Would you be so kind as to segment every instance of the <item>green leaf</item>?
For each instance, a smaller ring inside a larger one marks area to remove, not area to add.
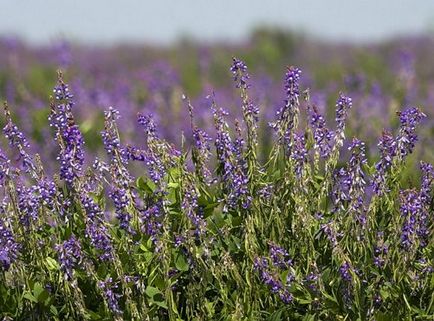
[[[380,321],[393,321],[395,320],[393,314],[379,312],[375,314],[375,320]]]
[[[53,315],[57,316],[58,315],[58,311],[56,307],[53,305],[50,306],[50,311]]]
[[[167,184],[168,188],[175,189],[179,187],[179,184],[175,182],[171,182]]]
[[[159,306],[165,309],[168,309],[168,307],[165,301],[154,301],[152,302]]]
[[[138,189],[144,192],[153,193],[156,187],[155,183],[148,179],[147,178],[139,177],[136,182],[136,187],[137,185]]]
[[[42,303],[46,301],[49,296],[49,294],[43,287],[40,283],[36,282],[33,287],[33,294],[39,303]]]
[[[158,294],[162,294],[162,293],[158,288],[150,286],[148,286],[145,291],[146,294],[151,298],[152,298],[156,295]]]
[[[180,254],[178,254],[175,261],[175,265],[178,270],[183,271],[188,271],[189,269],[188,263],[185,258],[184,255]]]
[[[24,298],[35,303],[39,302],[38,301],[30,292],[25,292],[23,296],[23,298]]]
[[[60,269],[58,262],[54,259],[50,257],[47,257],[46,260],[46,265],[48,269],[52,271],[56,271]]]

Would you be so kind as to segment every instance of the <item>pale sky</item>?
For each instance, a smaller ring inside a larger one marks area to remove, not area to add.
[[[90,43],[102,43],[108,44],[120,41],[144,41],[168,44],[184,34],[202,41],[227,40],[236,41],[244,39],[252,29],[260,25],[276,26],[306,32],[324,39],[362,41],[379,40],[398,34],[414,34],[434,29],[434,0],[262,0],[216,0],[212,1],[196,0],[69,0],[0,0],[0,35],[17,35],[32,43],[47,43],[60,37]]]

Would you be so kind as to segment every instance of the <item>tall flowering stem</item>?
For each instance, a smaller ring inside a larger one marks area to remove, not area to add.
[[[387,176],[389,172],[392,167],[394,158],[395,158],[397,152],[396,147],[396,141],[391,133],[387,131],[383,131],[382,135],[379,140],[378,147],[380,151],[380,159],[375,165],[375,172],[373,176],[372,184],[375,195],[381,196],[384,192],[388,192],[388,188],[386,185]]]
[[[195,166],[195,170],[198,177],[201,181],[207,184],[211,184],[213,180],[211,171],[208,169],[207,165],[210,159],[211,155],[211,144],[212,138],[203,130],[197,127],[194,122],[194,112],[193,107],[190,101],[187,97],[183,96],[183,100],[187,100],[190,118],[190,125],[192,132],[193,139],[192,156],[192,160]]]
[[[29,144],[26,138],[22,132],[18,129],[17,125],[13,123],[9,108],[7,102],[4,102],[4,108],[6,120],[6,124],[3,129],[3,134],[8,140],[10,146],[16,148],[19,154],[19,158],[22,162],[22,166],[26,172],[30,173],[33,178],[36,179],[39,177],[38,173],[33,159],[27,151]]]
[[[224,117],[228,115],[224,109],[216,109],[214,104],[212,110],[214,117],[214,122],[217,134],[215,141],[218,163],[219,167],[218,172],[224,187],[223,189],[226,196],[226,203],[225,210],[235,209],[240,204],[245,210],[251,206],[251,198],[249,188],[248,166],[243,153],[245,143],[240,133],[239,125],[236,126],[238,135],[234,142],[229,133],[227,124]]]
[[[313,131],[314,141],[314,148],[321,158],[328,159],[329,155],[330,155],[333,143],[333,132],[326,127],[326,123],[324,118],[318,111],[317,107],[313,106],[311,109],[310,118],[310,125]]]
[[[293,143],[293,135],[298,126],[299,110],[299,105],[300,87],[299,83],[302,71],[299,68],[291,66],[287,70],[284,81],[284,85],[286,93],[286,98],[284,102],[284,106],[277,112],[277,120],[269,125],[276,131],[278,138],[278,143],[286,145],[291,150]]]
[[[401,123],[398,136],[396,140],[397,142],[397,154],[399,159],[402,160],[413,151],[415,144],[418,139],[416,133],[416,126],[427,116],[418,109],[419,108],[413,107],[409,107],[403,111],[398,113],[399,118]]]
[[[333,145],[329,159],[325,162],[325,173],[321,189],[318,198],[318,207],[322,203],[324,198],[328,193],[330,188],[331,182],[331,176],[335,171],[339,160],[340,154],[340,150],[343,145],[345,137],[346,118],[349,110],[352,106],[352,99],[341,92],[338,99],[336,102],[336,129],[333,135],[334,138]]]
[[[134,233],[132,226],[131,226],[133,218],[130,212],[133,211],[135,217],[134,220],[136,228],[139,228],[138,216],[135,208],[129,206],[135,204],[135,202],[133,195],[134,192],[131,187],[132,177],[127,168],[128,162],[128,152],[125,148],[121,147],[119,134],[116,121],[119,117],[119,111],[110,106],[109,110],[104,113],[105,117],[104,130],[101,134],[106,151],[110,158],[110,164],[109,171],[113,185],[109,194],[115,206],[116,216],[120,223],[120,227],[129,233]]]
[[[63,82],[62,72],[58,71],[58,84],[54,87],[53,91],[55,99],[51,104],[51,112],[49,118],[50,126],[54,128],[56,132],[56,140],[59,144],[60,150],[58,157],[60,164],[60,178],[65,180],[68,185],[72,185],[73,181],[82,175],[82,169],[84,162],[84,154],[83,150],[84,140],[77,124],[76,125],[72,111],[74,105],[73,96],[69,90],[69,86]]]
[[[248,72],[246,64],[242,61],[234,57],[232,67],[231,65],[230,71],[232,72],[236,87],[240,89],[241,93],[243,116],[247,131],[247,152],[246,156],[248,165],[252,176],[256,175],[253,170],[257,165],[256,152],[258,141],[258,121],[259,109],[249,97],[248,92],[250,85],[248,82],[250,76]]]

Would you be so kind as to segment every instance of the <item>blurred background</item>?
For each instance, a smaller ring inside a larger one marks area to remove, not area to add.
[[[341,90],[355,101],[350,116],[349,137],[355,136],[367,142],[369,156],[377,151],[378,137],[384,129],[395,131],[399,124],[396,112],[407,106],[420,106],[427,116],[420,132],[420,143],[414,159],[434,160],[434,151],[423,146],[434,146],[434,0],[356,1],[296,1],[270,0],[266,2],[249,0],[219,1],[170,0],[150,1],[129,0],[119,1],[92,1],[16,0],[1,2],[0,25],[0,99],[8,101],[17,122],[29,138],[32,148],[48,160],[54,159],[57,151],[47,119],[49,99],[56,81],[56,69],[62,69],[75,97],[75,115],[85,136],[89,159],[104,152],[99,134],[103,127],[103,111],[113,106],[120,110],[122,117],[119,122],[123,141],[139,145],[144,141],[136,124],[137,112],[153,114],[162,137],[179,146],[182,132],[189,139],[190,132],[187,108],[181,98],[184,93],[193,101],[196,123],[213,135],[209,95],[213,94],[218,104],[229,111],[231,120],[241,117],[240,99],[229,71],[233,55],[245,61],[251,75],[250,95],[261,111],[262,155],[266,154],[272,143],[268,122],[273,120],[284,99],[283,77],[287,66],[295,65],[303,70],[302,81],[303,89],[310,89],[311,101],[326,116],[329,126],[333,128],[335,102]]]

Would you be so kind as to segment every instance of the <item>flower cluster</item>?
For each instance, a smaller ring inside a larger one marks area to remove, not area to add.
[[[68,184],[72,184],[75,178],[79,177],[82,173],[82,168],[84,164],[84,154],[83,149],[84,141],[78,126],[75,123],[72,111],[72,107],[75,103],[72,101],[73,95],[70,93],[68,85],[63,82],[62,76],[59,72],[58,82],[53,91],[55,95],[56,101],[52,103],[51,113],[49,117],[50,122],[50,126],[54,127],[56,131],[56,139],[60,147],[60,151],[57,159],[60,161],[60,177],[65,180]]]
[[[20,246],[16,241],[14,236],[13,236],[12,232],[6,225],[2,218],[0,222],[0,266],[1,270],[5,271],[9,270],[12,263],[17,259]]]
[[[80,241],[73,235],[70,238],[62,243],[55,246],[55,250],[57,251],[58,259],[60,266],[61,270],[65,273],[65,277],[68,281],[73,279],[73,269],[78,267],[82,260],[82,253]]]
[[[315,144],[314,147],[321,157],[327,159],[331,152],[333,140],[333,132],[328,129],[326,125],[324,117],[320,114],[315,106],[313,106],[312,111],[310,117],[310,124],[313,130]]]

